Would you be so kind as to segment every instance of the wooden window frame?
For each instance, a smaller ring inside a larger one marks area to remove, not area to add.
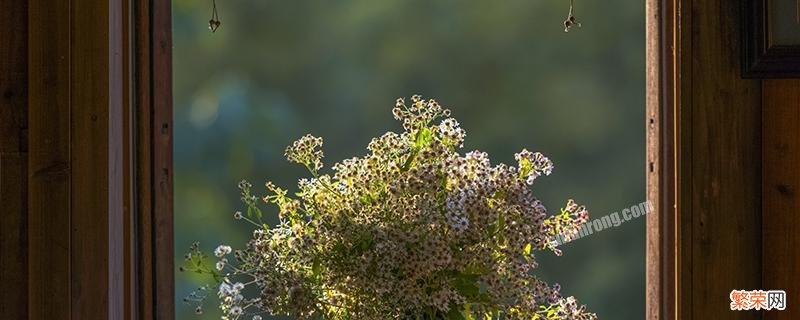
[[[646,319],[701,319],[734,318],[762,319],[762,313],[728,313],[729,291],[735,289],[769,289],[770,266],[775,264],[763,248],[767,231],[778,215],[762,209],[762,195],[776,192],[763,186],[762,170],[775,173],[763,163],[762,146],[767,147],[768,137],[762,137],[762,113],[769,114],[762,103],[762,82],[742,77],[742,59],[739,48],[749,45],[741,37],[749,13],[743,4],[750,0],[646,0],[647,198],[655,206],[655,213],[646,217]],[[791,314],[764,314],[764,319]],[[767,85],[765,90],[779,91],[780,87]],[[778,129],[763,125],[766,133]],[[788,251],[785,244],[774,251]]]
[[[679,53],[675,45],[678,40],[675,33],[677,21],[677,5],[679,1],[669,0],[646,0],[646,111],[647,119],[646,150],[647,171],[646,178],[647,198],[653,206],[655,214],[648,214],[646,224],[646,319],[678,319],[677,252],[678,248],[677,223],[676,214],[677,210],[676,157],[674,148],[676,127],[676,112],[675,103],[678,93],[675,85],[677,65],[675,58]]]
[[[27,109],[23,115],[27,124],[27,179],[15,187],[27,190],[27,241],[20,244],[27,247],[27,269],[18,275],[26,285],[26,305],[4,305],[14,314],[31,319],[174,319],[173,189],[172,150],[171,1],[165,0],[10,0],[15,14],[27,14],[27,27],[16,26],[24,38],[13,38],[28,51],[25,78],[11,78],[27,82]]]
[[[135,110],[132,114],[132,146],[130,160],[133,164],[131,169],[134,210],[138,219],[133,223],[137,228],[134,234],[136,254],[131,260],[136,262],[130,267],[136,270],[131,280],[139,285],[133,288],[135,300],[130,304],[138,306],[131,315],[133,319],[174,319],[174,284],[173,191],[172,60],[172,24],[171,1],[161,0],[131,0],[133,22],[130,27],[133,35],[129,52],[133,71],[130,75],[132,85]]]
[[[647,175],[647,198],[654,206],[656,214],[648,215],[646,225],[646,319],[679,319],[682,311],[687,312],[689,308],[681,308],[680,263],[680,223],[678,201],[681,192],[678,183],[680,149],[680,84],[682,50],[680,28],[687,20],[680,20],[681,0],[646,0],[646,53]],[[150,165],[137,167],[141,182],[139,189],[141,197],[137,198],[144,212],[158,213],[150,221],[158,221],[151,230],[144,226],[142,246],[152,249],[143,251],[142,259],[152,256],[159,266],[142,261],[139,268],[155,267],[170,274],[156,274],[154,278],[162,284],[150,287],[140,297],[144,300],[158,301],[163,304],[154,308],[145,307],[141,310],[154,310],[160,316],[171,319],[174,296],[172,273],[172,203],[171,84],[171,17],[169,1],[159,2],[158,7],[142,0],[137,17],[137,43],[140,49],[135,54],[140,60],[135,64],[150,67],[149,71],[140,72],[136,82],[142,87],[136,91],[141,101],[151,101],[148,108],[140,109],[140,117],[150,124],[139,129],[141,137],[139,147],[147,146],[149,141],[152,154],[139,161]],[[146,13],[150,13],[149,21]]]
[[[28,316],[35,319],[65,313],[73,318],[174,319],[172,120],[172,44],[171,1],[162,0],[71,0],[61,1],[31,0],[28,5],[29,158],[28,169],[28,236]],[[646,307],[647,319],[677,319],[688,310],[680,298],[688,290],[680,276],[683,233],[680,200],[686,191],[677,184],[687,172],[680,147],[688,137],[681,134],[687,115],[682,112],[684,82],[681,61],[686,61],[683,51],[687,20],[681,18],[683,0],[646,0],[647,52],[647,195],[657,212],[647,216]],[[104,282],[80,276],[92,270],[107,272]],[[53,208],[71,213],[63,217],[52,217]],[[71,297],[63,300],[51,299],[60,294]],[[84,145],[82,139],[95,139]]]

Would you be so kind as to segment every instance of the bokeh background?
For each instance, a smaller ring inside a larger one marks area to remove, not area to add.
[[[551,210],[557,210],[569,197],[587,205],[593,217],[599,217],[644,201],[644,127],[644,2],[576,0],[575,9],[583,28],[565,33],[561,25],[569,9],[569,0],[346,0],[328,1],[296,0],[217,0],[222,27],[213,35],[207,28],[212,1],[174,0],[173,5],[174,22],[175,176],[175,263],[180,266],[185,251],[195,239],[208,251],[221,243],[242,246],[252,228],[231,218],[234,211],[241,208],[236,183],[245,178],[260,186],[266,179],[291,187],[305,170],[284,160],[282,151],[291,141],[308,132],[325,138],[326,164],[363,153],[371,137],[402,129],[389,112],[396,98],[418,93],[449,106],[468,134],[464,151],[476,149],[489,152],[494,162],[513,163],[513,154],[524,148],[545,153],[557,164],[553,175],[538,180],[533,189]],[[562,285],[564,294],[577,296],[603,319],[644,319],[645,220],[641,218],[562,246],[564,257],[540,254],[539,276]],[[202,280],[186,273],[176,273],[176,308],[178,319],[219,319],[217,309],[208,304],[204,316],[194,316],[194,307],[181,302]]]

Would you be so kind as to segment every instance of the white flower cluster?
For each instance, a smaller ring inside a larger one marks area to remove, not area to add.
[[[231,252],[230,247],[220,246],[214,253],[223,263],[219,295],[226,318],[237,319],[246,314],[282,314],[304,319],[597,319],[571,297],[561,297],[559,285],[549,286],[531,273],[537,264],[533,254],[537,250],[551,250],[558,253],[556,237],[569,238],[588,217],[587,211],[570,200],[560,214],[548,216],[543,205],[528,188],[538,177],[551,174],[553,163],[541,154],[524,150],[516,155],[517,166],[492,165],[486,152],[474,151],[461,155],[457,151],[463,144],[466,133],[444,108],[434,101],[414,96],[409,104],[399,98],[392,114],[403,123],[404,133],[385,133],[368,144],[368,155],[347,159],[334,165],[332,175],[321,174],[322,139],[307,135],[286,149],[286,157],[309,168],[313,178],[300,179],[295,198],[286,190],[267,182],[268,195],[262,200],[278,207],[280,224],[271,228],[263,224],[249,184],[241,184],[248,215],[236,215],[259,226],[244,250],[234,252],[236,266],[231,265],[224,256]],[[243,282],[252,285],[257,297],[250,299],[243,298]],[[231,285],[229,279],[247,278]]]

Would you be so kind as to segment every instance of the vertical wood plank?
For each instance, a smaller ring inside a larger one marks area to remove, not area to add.
[[[0,290],[0,316],[11,319],[23,319],[27,317],[27,223],[27,53],[27,0],[7,0],[0,2],[0,30],[14,30],[14,32],[0,32],[0,72],[0,202],[2,210],[0,224],[0,282],[9,290]]]
[[[138,206],[135,197],[136,182],[135,177],[136,158],[135,141],[135,113],[134,86],[135,82],[134,73],[134,20],[134,0],[122,0],[122,73],[127,80],[122,85],[122,107],[123,125],[122,129],[123,151],[123,193],[124,243],[123,241],[125,263],[124,286],[127,295],[124,308],[125,320],[140,319],[138,294],[139,286],[137,237],[137,221],[136,214]]]
[[[71,140],[70,115],[71,76],[69,63],[71,59],[70,44],[70,21],[71,9],[68,1],[30,0],[29,4],[29,58],[28,62],[29,78],[29,155],[28,168],[29,284],[29,318],[34,319],[69,319],[71,314],[71,267],[70,252],[72,245],[71,238],[71,181],[72,173],[70,147]]]
[[[675,319],[678,296],[677,289],[676,256],[675,252],[678,240],[675,236],[677,228],[676,210],[675,159],[676,152],[673,137],[676,118],[676,111],[673,107],[676,100],[675,57],[674,49],[679,47],[674,44],[674,28],[677,24],[675,17],[677,7],[673,1],[648,0],[646,4],[646,75],[646,134],[647,140],[646,171],[647,198],[653,206],[656,214],[647,215],[646,236],[646,319]]]
[[[30,129],[29,193],[30,317],[34,319],[91,319],[96,318],[123,319],[125,298],[124,283],[125,266],[123,204],[124,199],[123,120],[123,99],[126,76],[123,72],[122,0],[53,1],[30,1],[29,19],[30,39],[29,57]]]
[[[722,318],[761,319],[760,312],[734,312],[729,310],[729,294],[732,289],[744,289],[753,290],[761,287],[761,89],[759,80],[741,80],[739,55],[741,22],[738,2],[725,0],[693,1],[691,9],[692,54],[687,63],[691,63],[691,91],[692,115],[690,132],[692,154],[690,178],[681,184],[691,184],[691,199],[683,199],[691,204],[691,227],[692,319],[718,319]]]
[[[138,227],[139,261],[138,265],[140,313],[142,318],[155,319],[174,319],[174,292],[173,233],[172,130],[171,5],[169,1],[151,1],[137,1],[135,43],[136,51],[134,63],[137,67],[135,88],[137,144],[136,170],[137,190],[136,194]]]
[[[800,275],[797,270],[800,266],[800,200],[797,195],[800,188],[800,80],[764,80],[763,85],[763,214],[763,290],[785,290],[787,294],[787,310],[766,312],[763,319],[782,320],[797,319],[800,312],[797,306],[800,289]]]
[[[7,289],[0,292],[0,315],[9,319],[23,319],[27,317],[27,255],[26,251],[27,245],[27,228],[26,217],[27,159],[25,154],[19,153],[0,154],[0,204],[2,204],[2,222],[0,222],[0,259],[0,280]]]
[[[125,294],[122,287],[124,271],[122,200],[123,200],[122,144],[122,56],[121,9],[120,0],[93,0],[89,1],[72,1],[70,26],[73,31],[70,39],[71,47],[71,127],[72,195],[71,202],[72,214],[71,251],[72,285],[71,298],[73,319],[105,318],[122,320]]]
[[[155,310],[157,319],[174,319],[174,277],[173,196],[173,171],[172,142],[173,132],[172,111],[172,17],[170,1],[153,1],[152,15],[153,19],[152,43],[153,61],[153,90],[153,150],[153,215],[154,241],[156,245],[154,255],[155,259],[154,264],[156,280],[155,287]]]
[[[137,296],[139,303],[139,314],[142,319],[155,319],[154,312],[155,311],[153,253],[154,246],[152,227],[153,194],[152,189],[153,182],[151,157],[152,153],[152,93],[151,44],[150,1],[136,1],[135,32],[135,46],[134,63],[137,68],[134,87],[135,95],[135,131],[136,143],[135,148],[136,160],[135,178],[137,182],[135,195],[137,206],[134,214],[138,225],[136,245],[138,249],[137,260],[137,274],[139,281]]]
[[[659,193],[660,189],[662,164],[659,160],[662,139],[660,135],[662,122],[661,111],[662,100],[660,92],[663,85],[661,79],[662,72],[660,59],[663,54],[660,48],[661,36],[661,6],[657,0],[647,0],[645,12],[646,26],[646,118],[646,141],[647,145],[646,158],[647,163],[646,170],[647,199],[653,206],[655,212],[660,213],[662,209]],[[646,319],[660,320],[662,311],[660,307],[665,297],[662,290],[663,283],[661,279],[662,269],[662,253],[660,247],[660,240],[662,236],[659,214],[652,214],[647,217],[646,232]]]
[[[670,251],[674,255],[676,288],[675,319],[692,319],[694,307],[693,298],[695,292],[693,288],[695,273],[693,269],[693,242],[694,238],[693,217],[693,196],[696,191],[693,184],[695,155],[693,146],[694,96],[695,80],[693,76],[695,55],[699,54],[694,50],[695,30],[698,26],[693,17],[697,14],[693,9],[693,0],[673,0],[674,11],[672,19],[674,23],[673,31],[674,43],[673,47],[674,91],[674,117],[673,130],[674,156],[672,160],[675,166],[674,216],[665,218],[675,224],[673,237],[675,237],[674,246]]]

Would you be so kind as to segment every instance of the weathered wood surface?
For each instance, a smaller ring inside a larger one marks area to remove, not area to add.
[[[121,11],[120,0],[64,1],[56,2],[37,0],[29,2],[29,129],[30,133],[29,174],[29,307],[30,317],[36,319],[59,319],[122,318],[125,295],[123,289],[123,241],[122,100]]]
[[[691,246],[685,257],[691,260],[691,319],[718,319],[722,318],[761,319],[760,312],[734,312],[729,310],[731,289],[761,289],[761,168],[761,81],[742,79],[740,74],[741,18],[738,2],[726,0],[693,0],[691,6],[691,54],[686,63],[691,65],[689,83],[691,92],[684,92],[691,100],[691,118],[687,133],[691,136],[691,173],[680,184],[690,192],[692,198],[684,198],[686,210],[690,210]]]
[[[70,9],[68,1],[53,2],[38,0],[29,2],[29,58],[28,62],[29,78],[28,86],[29,99],[28,224],[29,241],[28,245],[29,261],[29,318],[34,319],[69,319],[72,311],[71,272],[71,255],[72,244],[70,240],[72,216],[71,199],[71,179],[72,173],[70,147],[71,140],[70,89],[71,76],[69,62],[71,58],[68,28],[61,27],[69,24]]]
[[[0,2],[0,111],[0,230],[0,281],[7,290],[0,291],[0,319],[32,319],[173,319],[172,183],[171,14],[169,1],[95,0],[79,1],[9,0]]]
[[[140,288],[138,296],[140,317],[150,319],[174,319],[174,294],[173,205],[172,134],[172,51],[171,5],[169,1],[140,1],[135,19],[136,29],[140,31],[135,36],[135,46],[134,63],[139,67],[134,90],[137,102],[136,117],[136,162],[135,177],[137,181],[136,213],[140,221],[137,237],[140,250],[138,266]]]
[[[648,154],[653,170],[648,176],[648,195],[657,205],[659,215],[648,217],[648,319],[761,319],[761,312],[733,313],[729,309],[729,294],[732,289],[759,289],[762,284],[761,244],[762,240],[761,201],[761,93],[760,80],[741,80],[739,58],[741,17],[738,2],[719,0],[667,0],[649,2],[648,19],[660,18],[660,24],[648,23],[648,36],[652,37],[658,30],[660,55],[652,55],[655,44],[648,43],[648,111],[649,116],[654,118],[655,128],[648,129]],[[655,62],[659,63],[658,77],[652,69]],[[660,102],[656,113],[655,99]]]
[[[0,253],[0,281],[5,289],[0,291],[0,315],[9,319],[22,319],[27,317],[27,156],[28,149],[27,135],[27,0],[5,0],[0,3],[0,31],[0,57]]]
[[[767,312],[764,316],[764,320],[787,320],[800,318],[800,311],[797,307],[800,288],[800,206],[798,195],[800,188],[800,80],[766,80],[763,84],[763,161],[764,165],[763,176],[763,290],[786,290],[788,310]]]

